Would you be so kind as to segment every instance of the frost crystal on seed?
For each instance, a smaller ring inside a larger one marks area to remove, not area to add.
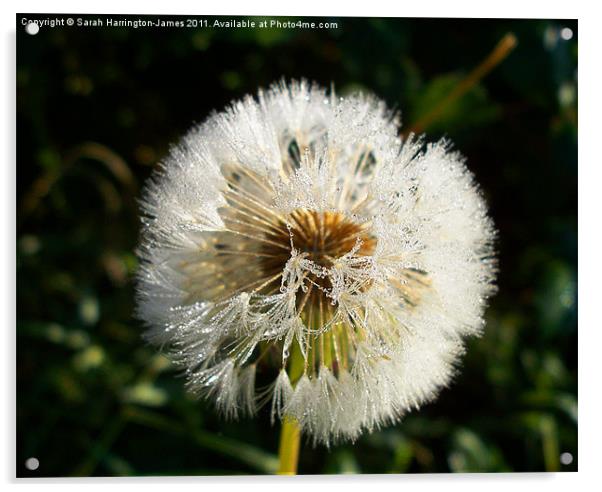
[[[340,98],[304,81],[278,85],[235,103],[189,132],[150,179],[144,191],[137,314],[148,324],[147,340],[168,347],[174,361],[184,369],[191,392],[210,398],[226,417],[235,418],[270,403],[272,420],[293,417],[314,442],[329,443],[358,437],[362,433],[399,420],[405,413],[434,398],[449,381],[463,349],[463,337],[481,333],[486,299],[494,292],[495,262],[492,246],[494,230],[483,199],[461,157],[444,141],[429,144],[412,136],[403,142],[399,135],[399,120],[380,101],[361,94]]]

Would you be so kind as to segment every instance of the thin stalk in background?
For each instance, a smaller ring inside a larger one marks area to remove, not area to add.
[[[518,43],[516,36],[512,33],[507,33],[498,43],[488,56],[463,79],[458,84],[440,103],[411,126],[410,133],[421,133],[436,120],[444,110],[450,104],[461,97],[472,88],[511,53]]]

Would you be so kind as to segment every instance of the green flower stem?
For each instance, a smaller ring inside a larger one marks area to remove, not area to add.
[[[279,450],[279,461],[278,474],[285,475],[296,475],[297,471],[300,445],[300,429],[296,420],[289,417],[285,417],[282,422]]]
[[[279,465],[277,473],[284,475],[293,475],[297,474],[298,463],[300,447],[300,437],[301,433],[297,420],[289,416],[284,416],[282,423],[279,448]],[[304,373],[305,367],[305,360],[299,345],[296,341],[292,344],[288,372],[290,381],[294,386]]]

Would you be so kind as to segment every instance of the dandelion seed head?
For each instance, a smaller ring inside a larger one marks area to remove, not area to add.
[[[146,185],[142,203],[141,267],[138,276],[138,316],[148,324],[147,340],[167,347],[175,363],[183,368],[190,391],[210,399],[228,419],[255,413],[261,405],[270,405],[272,420],[293,417],[315,444],[357,439],[360,434],[397,421],[406,413],[435,398],[440,389],[450,382],[463,351],[463,337],[481,333],[486,299],[495,291],[494,229],[483,198],[462,157],[445,141],[427,144],[422,137],[399,138],[399,119],[379,100],[361,94],[340,98],[304,81],[278,84],[235,103],[190,131],[172,151]]]

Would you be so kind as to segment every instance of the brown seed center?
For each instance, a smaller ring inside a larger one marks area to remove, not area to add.
[[[289,215],[288,223],[280,222],[276,225],[280,233],[275,240],[281,247],[266,243],[263,247],[262,267],[266,276],[270,276],[283,271],[291,256],[292,249],[291,244],[299,254],[306,254],[306,258],[319,267],[330,268],[335,260],[354,250],[354,256],[371,256],[375,248],[376,240],[370,233],[366,225],[353,222],[344,215],[336,212],[317,212],[305,209],[297,209]],[[304,301],[316,302],[332,287],[328,276],[320,276],[314,273],[308,272],[306,279],[312,292],[305,296],[300,291],[298,302],[302,303],[303,297],[310,297]]]

